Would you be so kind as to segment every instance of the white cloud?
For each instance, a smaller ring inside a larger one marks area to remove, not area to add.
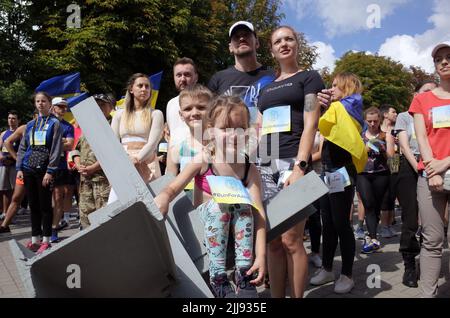
[[[369,9],[371,5],[377,5],[380,11],[380,22],[381,26],[384,18],[394,12],[396,8],[407,3],[412,0],[379,0],[375,2],[374,0],[319,0],[315,1],[311,0],[284,0],[284,3],[290,8],[296,11],[297,19],[301,20],[304,16],[308,15],[317,16],[323,23],[326,34],[329,38],[335,37],[336,35],[349,34],[362,30],[369,30],[368,21],[373,21],[371,18],[374,11]]]
[[[333,71],[335,67],[335,63],[337,59],[335,55],[335,51],[333,47],[331,45],[318,41],[311,44],[317,47],[317,51],[319,55],[316,62],[313,66],[314,69],[321,69],[325,67],[329,68],[331,72]]]
[[[394,60],[399,61],[407,67],[411,65],[419,66],[430,73],[434,71],[434,67],[431,56],[431,52],[435,45],[442,42],[446,42],[450,44],[450,7],[447,0],[434,0],[433,5],[433,15],[427,20],[434,25],[433,28],[428,30],[422,34],[414,35],[396,35],[385,40],[385,42],[380,46],[379,55],[390,57]]]

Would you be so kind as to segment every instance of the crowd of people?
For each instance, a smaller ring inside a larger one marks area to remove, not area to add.
[[[339,294],[349,293],[354,287],[353,269],[358,239],[362,240],[360,253],[370,254],[383,249],[379,238],[394,237],[395,207],[397,200],[401,208],[401,227],[400,248],[405,266],[402,284],[415,289],[420,278],[423,297],[436,297],[447,223],[450,198],[450,45],[438,44],[431,53],[440,83],[431,81],[419,84],[408,111],[398,115],[393,105],[364,106],[362,81],[353,73],[339,73],[334,77],[331,88],[327,90],[319,72],[301,69],[298,60],[300,42],[295,30],[288,26],[277,27],[270,35],[270,52],[278,65],[275,70],[260,64],[257,58],[259,39],[253,25],[246,21],[238,21],[229,28],[229,49],[235,60],[234,65],[213,75],[206,87],[197,83],[199,77],[195,61],[186,57],[178,59],[173,66],[174,82],[179,94],[167,103],[165,124],[163,112],[151,108],[151,86],[148,76],[141,73],[133,74],[127,83],[124,107],[115,111],[114,98],[107,94],[95,94],[94,98],[143,180],[149,182],[168,172],[177,177],[154,198],[162,214],[168,214],[169,203],[184,190],[197,210],[204,225],[204,240],[209,260],[209,283],[216,298],[257,297],[256,286],[266,282],[272,297],[285,297],[288,284],[291,298],[303,297],[306,284],[321,285],[334,281],[334,291]],[[81,230],[90,226],[88,215],[116,199],[115,193],[80,128],[62,119],[68,107],[65,98],[49,96],[46,92],[36,92],[33,97],[36,118],[20,127],[17,112],[11,110],[8,115],[8,129],[1,134],[0,179],[4,218],[0,227],[0,233],[11,233],[9,225],[26,197],[31,213],[31,239],[26,246],[34,252],[41,253],[59,241],[58,232],[68,225],[74,193],[77,200]],[[329,188],[329,193],[315,202],[316,213],[267,243],[265,206],[284,188],[290,186],[312,170],[316,171]],[[247,189],[252,203],[227,204],[218,202],[211,192],[212,177],[231,177]],[[342,259],[341,273],[337,280],[332,269],[338,243]],[[308,256],[304,246],[305,225],[309,230],[313,252]],[[358,223],[354,232],[352,221],[355,195],[358,199]],[[234,287],[229,278],[227,262],[231,257],[234,261]],[[316,273],[308,275],[308,261],[318,268]],[[416,256],[420,258],[420,274],[416,266]]]

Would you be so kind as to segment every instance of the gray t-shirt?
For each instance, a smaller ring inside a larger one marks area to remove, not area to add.
[[[414,126],[414,121],[412,116],[407,112],[403,112],[398,115],[395,126],[394,130],[399,130],[406,131],[408,136],[409,144],[410,147],[412,152],[416,155],[420,154],[419,148],[415,133]]]

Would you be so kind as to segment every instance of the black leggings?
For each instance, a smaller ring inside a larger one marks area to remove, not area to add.
[[[32,236],[44,236],[51,237],[53,215],[52,204],[52,192],[50,187],[42,187],[42,181],[45,174],[37,174],[24,172],[24,180],[26,192],[28,197],[31,214]]]
[[[357,177],[357,190],[360,194],[365,210],[365,215],[369,236],[375,240],[377,237],[377,229],[380,218],[381,205],[385,194],[389,186],[390,174],[388,170],[383,172],[366,174],[359,174]]]
[[[314,253],[320,253],[320,240],[322,233],[322,227],[320,217],[320,198],[313,203],[313,205],[317,211],[309,217],[308,221],[308,225],[311,243],[311,251]]]
[[[344,192],[333,193],[323,196],[320,200],[320,204],[323,227],[323,268],[328,271],[332,270],[333,261],[339,238],[340,249],[342,257],[342,265],[341,274],[352,277],[352,270],[355,253],[355,239],[349,216],[354,195],[354,181],[352,185],[346,187]]]
[[[418,228],[418,214],[417,187],[418,175],[405,157],[402,157],[396,184],[395,183],[396,193],[401,207],[402,215],[401,213],[402,223],[400,242],[400,251],[403,255],[404,260],[406,265],[410,265],[414,266],[414,257],[420,253],[420,245],[416,237],[416,233]]]

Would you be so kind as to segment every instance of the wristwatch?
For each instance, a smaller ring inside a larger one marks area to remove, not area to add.
[[[306,171],[306,170],[308,167],[308,162],[304,160],[296,160],[294,164],[299,167],[302,171]]]

